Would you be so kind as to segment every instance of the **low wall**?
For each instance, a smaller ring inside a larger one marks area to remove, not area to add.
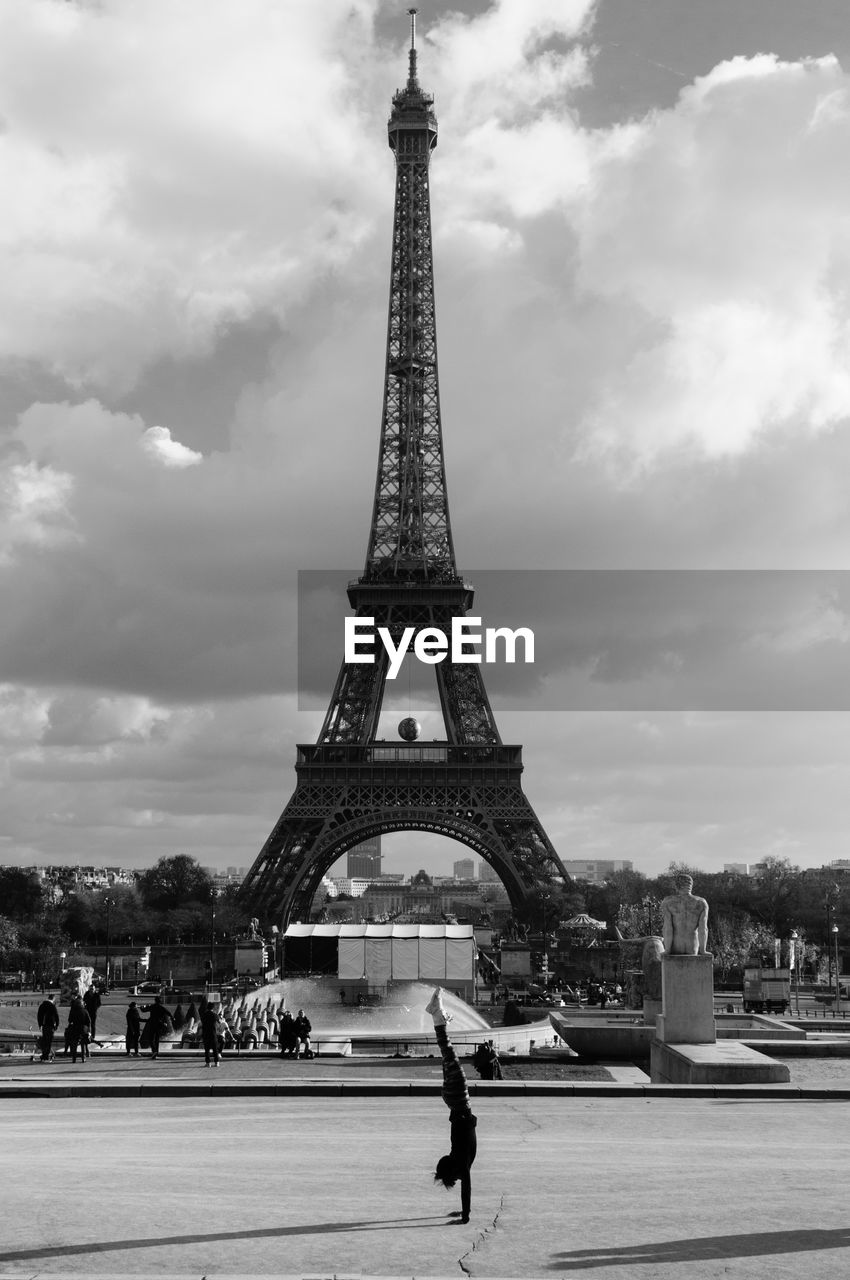
[[[655,1037],[655,1026],[598,1019],[594,1022],[589,1019],[576,1022],[554,1012],[549,1014],[549,1022],[563,1041],[581,1057],[609,1060],[631,1061],[649,1058],[651,1044]]]
[[[595,1020],[585,1016],[580,1019],[551,1011],[548,1018],[560,1037],[580,1056],[592,1059],[634,1061],[648,1058],[655,1035],[655,1026],[602,1017],[598,1013]],[[749,1044],[806,1042],[806,1033],[775,1018],[765,1015],[717,1015],[715,1020],[717,1041],[734,1040]]]

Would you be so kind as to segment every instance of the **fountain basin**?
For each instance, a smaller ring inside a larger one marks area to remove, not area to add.
[[[621,1019],[591,1019],[585,1015],[579,1022],[553,1011],[549,1016],[551,1024],[558,1034],[579,1056],[594,1059],[631,1061],[649,1058],[651,1046],[656,1034],[655,1026],[641,1023],[626,1023]],[[715,1019],[717,1040],[766,1041],[806,1040],[806,1032],[767,1015],[734,1015],[716,1014]]]

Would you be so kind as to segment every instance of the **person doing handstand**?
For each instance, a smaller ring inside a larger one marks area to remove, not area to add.
[[[476,1116],[472,1113],[465,1075],[446,1030],[446,1024],[449,1018],[442,1004],[442,990],[437,987],[426,1008],[433,1018],[437,1042],[441,1052],[443,1071],[442,1097],[450,1111],[451,1151],[438,1160],[434,1179],[449,1189],[459,1180],[461,1185],[461,1223],[469,1223],[471,1203],[471,1183],[470,1170],[477,1154]]]

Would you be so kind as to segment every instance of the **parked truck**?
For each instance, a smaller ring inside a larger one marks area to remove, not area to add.
[[[785,1013],[790,1003],[791,985],[789,968],[769,968],[757,966],[748,966],[744,968],[743,989],[743,1005],[745,1012],[764,1013]]]

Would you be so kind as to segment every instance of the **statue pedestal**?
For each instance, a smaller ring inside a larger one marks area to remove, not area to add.
[[[656,1026],[658,1016],[662,1013],[663,1006],[661,1001],[644,996],[643,1001],[643,1013],[644,1025],[654,1027]]]
[[[661,959],[662,979],[662,1011],[656,1019],[656,1038],[663,1043],[693,1044],[713,1044],[716,1040],[713,997],[713,955],[688,955],[666,954]]]
[[[653,1084],[718,1084],[787,1083],[790,1078],[789,1068],[736,1041],[728,1040],[717,1042],[713,1006],[713,957],[709,955],[667,955],[662,956],[662,1011],[656,1018],[656,1031],[650,1052],[650,1077]]]

